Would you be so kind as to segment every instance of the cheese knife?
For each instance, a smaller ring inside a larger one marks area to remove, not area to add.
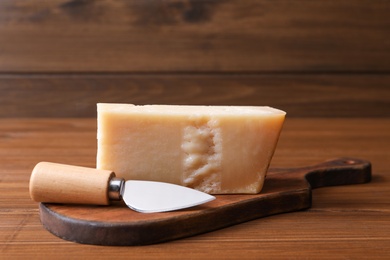
[[[33,169],[30,179],[29,188],[31,197],[35,202],[56,203],[109,205],[110,201],[120,200],[123,199],[126,205],[133,210],[144,213],[163,212],[177,210],[191,207],[206,203],[215,199],[215,197],[200,191],[179,185],[161,182],[137,180],[126,180],[116,177],[114,172],[107,170],[47,162],[40,162]]]

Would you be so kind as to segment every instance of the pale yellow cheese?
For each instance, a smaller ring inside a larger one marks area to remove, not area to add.
[[[266,173],[280,134],[286,113],[280,110],[269,107],[227,106],[190,106],[156,105],[137,106],[129,104],[105,104],[101,103],[97,105],[98,111],[98,141],[97,168],[111,170],[115,172],[117,176],[130,180],[149,180],[173,183],[197,189],[212,194],[245,193],[258,193],[262,188]]]

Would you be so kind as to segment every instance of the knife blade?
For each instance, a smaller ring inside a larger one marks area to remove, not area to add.
[[[47,162],[40,162],[33,169],[30,179],[29,188],[31,197],[35,202],[57,203],[108,205],[112,201],[123,199],[126,205],[137,212],[146,213],[163,212],[177,210],[192,207],[212,201],[215,197],[206,193],[186,187],[174,184],[154,181],[132,180],[126,180],[116,177],[114,172],[110,171],[78,166]]]

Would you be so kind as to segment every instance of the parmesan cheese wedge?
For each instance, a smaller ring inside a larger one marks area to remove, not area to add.
[[[148,180],[172,183],[190,187],[211,194],[231,194],[236,193],[253,194],[261,192],[268,167],[276,147],[286,113],[280,110],[269,107],[229,106],[191,106],[169,105],[152,105],[138,106],[130,104],[116,104],[98,103],[97,107],[98,113],[98,128],[97,137],[98,141],[97,164],[97,169],[108,169],[115,172],[118,177],[122,177],[128,180]]]

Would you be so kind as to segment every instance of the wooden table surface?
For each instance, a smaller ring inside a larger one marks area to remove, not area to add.
[[[0,5],[0,259],[80,258],[85,259],[110,258],[211,259],[314,259],[318,258],[359,259],[390,259],[390,1],[354,0],[335,1],[321,0],[304,1],[266,0],[151,0],[147,1],[131,0],[59,0],[45,1],[23,0],[1,0]],[[287,111],[287,119],[271,167],[298,167],[346,156],[370,160],[373,166],[373,180],[367,184],[314,189],[312,209],[263,218],[209,233],[161,244],[138,247],[109,247],[85,245],[65,241],[46,231],[39,221],[38,205],[29,198],[28,187],[30,172],[38,161],[49,161],[94,167],[96,154],[96,102],[151,104],[228,105],[268,105]]]
[[[0,119],[0,257],[4,259],[35,257],[35,258],[107,258],[114,257],[133,259],[147,258],[156,259],[211,258],[219,259],[258,258],[295,258],[299,259],[326,258],[387,258],[390,254],[390,119],[380,118],[376,119],[358,118],[341,119],[331,118],[297,118],[287,119],[271,167],[297,167],[313,164],[336,157],[348,156],[370,160],[373,166],[373,177],[371,182],[366,184],[322,188],[314,190],[312,208],[298,212],[282,214],[259,219],[205,234],[160,244],[135,247],[113,247],[86,245],[65,241],[49,233],[40,223],[38,205],[30,199],[28,189],[29,178],[32,169],[37,162],[45,160],[93,167],[95,163],[96,147],[96,118],[66,119]]]

